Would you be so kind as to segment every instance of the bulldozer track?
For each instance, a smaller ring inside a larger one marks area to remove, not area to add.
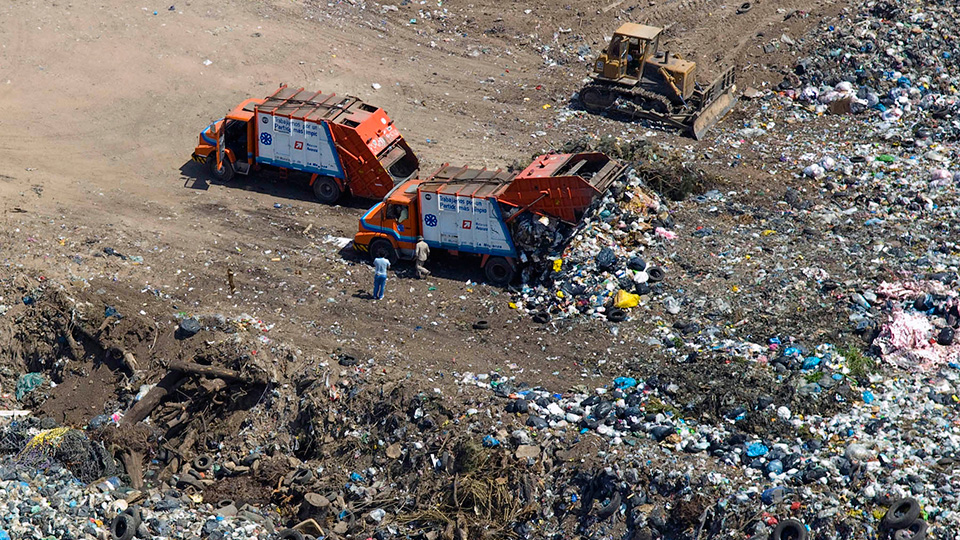
[[[585,108],[599,112],[604,110],[631,113],[639,110],[660,114],[671,114],[675,108],[666,97],[650,91],[638,88],[615,88],[604,84],[590,83],[581,90],[581,101]],[[601,98],[599,102],[589,103],[582,97],[595,93]]]
[[[624,100],[633,107],[658,114],[671,114],[674,110],[674,106],[665,96],[646,90],[638,88],[633,88],[621,93],[617,100]]]

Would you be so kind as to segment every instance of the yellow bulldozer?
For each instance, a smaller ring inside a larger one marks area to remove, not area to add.
[[[634,119],[641,118],[659,122],[689,133],[698,140],[737,103],[734,67],[729,68],[704,90],[695,81],[696,63],[683,59],[679,54],[659,50],[663,28],[631,23],[625,23],[616,31],[607,48],[595,62],[590,82],[579,93],[581,103],[586,110],[593,113],[607,112],[624,114]]]

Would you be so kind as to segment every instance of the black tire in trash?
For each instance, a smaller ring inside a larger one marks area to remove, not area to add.
[[[905,528],[897,531],[893,534],[893,540],[925,540],[928,527],[926,522],[918,519]]]
[[[137,526],[135,518],[129,514],[121,513],[115,517],[111,525],[111,533],[114,540],[132,540],[136,534]]]
[[[506,286],[512,281],[515,273],[514,269],[506,259],[502,257],[491,257],[487,262],[484,268],[486,279],[492,284],[499,286]]]
[[[390,261],[391,265],[395,264],[397,260],[397,253],[395,248],[388,240],[381,238],[377,238],[370,243],[369,250],[369,254],[371,262],[378,258],[383,257]]]
[[[665,277],[665,272],[661,268],[657,267],[647,267],[646,271],[648,275],[648,281],[651,283],[657,283],[662,281]]]
[[[130,506],[121,513],[131,516],[133,519],[134,529],[140,528],[139,527],[143,520],[142,515],[142,509],[138,506]]]
[[[235,505],[235,501],[234,501],[230,499],[225,499],[218,502],[217,505],[218,508],[226,508],[232,505]]]
[[[225,159],[221,162],[221,166],[218,170],[217,165],[216,150],[207,156],[207,163],[211,176],[217,181],[225,183],[230,182],[234,177],[235,171],[233,166],[229,159]]]
[[[617,512],[621,506],[622,500],[619,492],[615,492],[610,498],[609,503],[598,511],[597,516],[599,520],[605,520]]]
[[[545,324],[549,322],[551,318],[549,313],[545,311],[542,311],[535,314],[532,319],[535,323],[540,324]]]
[[[342,195],[342,190],[334,178],[326,176],[319,176],[313,183],[313,191],[318,200],[322,203],[327,204],[333,204],[337,202]]]
[[[626,312],[619,308],[612,308],[607,311],[606,317],[608,321],[615,322],[621,322],[625,320],[626,316]]]
[[[478,320],[473,324],[473,328],[477,330],[485,330],[490,328],[490,323],[486,320]]]
[[[806,528],[800,521],[793,519],[788,519],[779,523],[770,537],[770,540],[808,540],[808,532]]]
[[[919,503],[914,498],[901,498],[893,502],[884,516],[881,521],[881,527],[890,530],[898,530],[907,528],[918,519],[921,511]]]
[[[741,5],[737,11],[738,14],[743,14],[749,12],[752,6],[750,2],[746,2]]]
[[[284,529],[278,536],[279,540],[305,540],[304,536],[301,532],[294,529]]]
[[[204,454],[196,457],[192,462],[193,468],[198,471],[206,471],[210,470],[213,464],[212,458],[208,455]]]

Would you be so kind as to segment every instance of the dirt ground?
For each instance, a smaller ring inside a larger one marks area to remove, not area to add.
[[[349,200],[334,208],[315,203],[308,191],[267,172],[226,185],[214,184],[190,157],[200,130],[244,98],[266,96],[280,83],[358,96],[387,110],[429,172],[446,162],[503,168],[586,135],[640,138],[712,152],[712,139],[700,141],[584,113],[569,104],[607,38],[623,21],[668,26],[668,48],[696,61],[701,82],[736,64],[739,88],[779,82],[794,53],[782,43],[784,34],[796,39],[845,5],[840,1],[762,0],[738,15],[740,3],[700,0],[472,2],[421,0],[384,4],[362,1],[192,1],[168,5],[103,0],[96,3],[22,2],[0,5],[0,215],[0,255],[9,310],[0,322],[0,364],[44,365],[55,352],[17,345],[18,325],[33,319],[29,332],[52,332],[69,321],[35,316],[43,307],[21,302],[35,291],[58,295],[59,306],[80,306],[82,318],[99,325],[111,308],[124,317],[107,322],[97,336],[135,355],[140,375],[130,378],[115,366],[73,362],[55,367],[63,377],[40,412],[79,427],[95,416],[123,409],[114,386],[134,395],[141,384],[158,382],[165,362],[203,357],[205,344],[230,345],[237,358],[254,358],[275,382],[297,385],[346,352],[384,379],[407,380],[420,389],[456,389],[451,372],[500,373],[555,390],[602,385],[629,369],[656,368],[656,357],[643,339],[663,313],[653,306],[642,324],[613,333],[606,323],[586,320],[540,326],[510,309],[508,292],[483,284],[481,271],[455,258],[436,255],[431,279],[413,280],[409,267],[388,280],[385,301],[371,302],[372,270],[339,240],[352,237],[369,201]],[[678,278],[672,288],[696,283],[699,269],[670,268],[666,251],[652,256]],[[206,329],[190,340],[174,339],[178,322],[186,316],[201,319]],[[243,339],[235,342],[224,320],[241,321]],[[734,111],[723,124],[735,127],[744,116]],[[490,331],[473,330],[477,319],[489,320]]]

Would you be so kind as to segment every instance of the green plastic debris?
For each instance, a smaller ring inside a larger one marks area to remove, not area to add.
[[[889,163],[895,162],[896,158],[896,157],[892,155],[888,154],[882,154],[875,159],[878,161]]]
[[[18,401],[22,400],[26,395],[44,383],[44,376],[40,373],[29,373],[21,376],[18,380],[16,384],[15,396]]]

